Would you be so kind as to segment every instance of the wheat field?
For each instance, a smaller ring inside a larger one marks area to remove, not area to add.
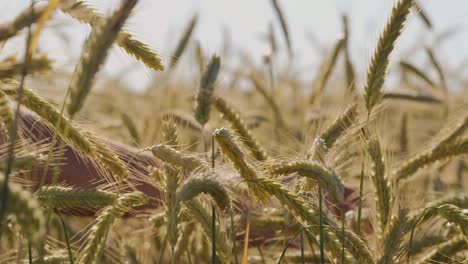
[[[468,182],[466,178],[468,146],[468,83],[459,91],[449,86],[457,74],[448,73],[443,56],[432,46],[418,48],[426,63],[424,68],[406,60],[390,64],[399,39],[405,37],[405,27],[411,17],[423,20],[429,29],[433,23],[415,0],[397,0],[375,43],[364,75],[359,74],[353,61],[349,38],[352,33],[346,14],[342,18],[342,36],[326,53],[312,82],[304,82],[295,71],[277,71],[278,56],[286,56],[291,69],[296,59],[283,6],[287,1],[270,0],[282,35],[268,37],[271,52],[263,56],[259,66],[245,53],[236,68],[226,66],[232,55],[207,53],[201,43],[194,40],[193,33],[199,19],[197,15],[190,18],[170,56],[164,56],[126,29],[125,23],[139,1],[123,0],[106,16],[83,0],[51,0],[32,4],[12,20],[0,22],[0,56],[4,44],[15,38],[24,37],[25,47],[21,55],[0,57],[0,263],[408,263],[468,263]],[[47,54],[41,53],[38,40],[44,28],[55,21],[57,12],[91,28],[72,71],[57,67]],[[136,92],[119,80],[99,75],[110,49],[116,46],[156,76],[153,84],[142,92]],[[387,74],[394,66],[401,76],[394,88],[387,85]],[[190,62],[195,74],[186,74],[179,66]]]

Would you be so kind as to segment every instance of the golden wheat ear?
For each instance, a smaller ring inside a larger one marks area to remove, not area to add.
[[[0,42],[3,42],[16,35],[23,29],[28,27],[34,23],[36,23],[38,19],[42,16],[47,7],[46,5],[41,5],[39,6],[35,5],[30,7],[29,7],[22,11],[13,21],[6,23],[0,25]]]
[[[229,106],[225,100],[220,97],[214,97],[214,105],[221,114],[223,119],[230,123],[231,127],[237,134],[241,142],[247,147],[251,154],[256,160],[260,161],[264,161],[268,159],[268,157],[266,153],[260,145],[258,141],[253,137],[250,131],[246,126],[243,121],[240,115],[233,107]]]
[[[107,207],[100,213],[95,224],[91,228],[81,254],[78,259],[78,263],[90,263],[94,262],[102,249],[109,230],[115,221],[121,217],[132,208],[146,204],[149,201],[147,196],[140,192],[134,192],[130,193],[124,194],[118,198],[114,204]]]
[[[41,208],[37,200],[31,193],[15,183],[9,182],[8,189],[9,198],[5,209],[7,214],[11,214],[16,216],[16,221],[20,227],[20,233],[26,237],[31,244],[36,245],[44,234],[45,228],[45,219]],[[0,185],[3,185],[4,181],[4,177],[3,173],[0,173]]]
[[[383,94],[383,86],[387,72],[391,54],[395,46],[396,41],[403,29],[411,8],[414,4],[414,0],[399,0],[397,4],[393,7],[391,15],[383,31],[378,40],[378,43],[373,55],[367,71],[367,78],[364,90],[364,97],[368,114],[380,100]]]
[[[76,67],[70,81],[69,88],[70,96],[67,105],[67,110],[70,117],[73,117],[82,107],[86,98],[89,93],[95,76],[106,59],[108,50],[112,45],[124,23],[129,16],[132,9],[136,6],[137,0],[125,0],[117,10],[107,18],[100,20],[92,30],[83,47],[79,63]]]
[[[147,67],[156,71],[162,71],[164,68],[162,61],[159,55],[150,48],[150,46],[138,40],[131,34],[125,31],[120,31],[116,39],[116,44],[130,55],[136,59],[144,63]],[[83,1],[79,0],[61,0],[59,6],[59,8],[65,13],[82,23],[90,24],[94,28],[99,21],[104,19],[102,15],[97,12]]]

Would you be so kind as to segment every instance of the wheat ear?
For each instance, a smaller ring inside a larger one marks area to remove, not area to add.
[[[215,130],[213,134],[215,140],[220,148],[222,153],[226,155],[232,163],[235,168],[239,173],[241,177],[245,180],[250,189],[258,199],[262,201],[266,201],[269,195],[257,188],[255,182],[259,176],[257,172],[245,159],[245,155],[239,147],[234,136],[228,129],[224,128],[220,128]]]
[[[9,104],[9,100],[6,94],[2,91],[0,91],[0,121],[3,129],[5,133],[6,131],[5,135],[9,135],[9,131],[13,122],[13,120],[14,116]]]
[[[5,209],[7,214],[13,214],[16,216],[16,220],[21,228],[20,233],[24,235],[33,246],[39,241],[45,230],[45,220],[42,211],[38,202],[31,194],[30,192],[25,190],[19,185],[10,182],[8,186],[9,201]],[[4,177],[3,173],[0,173],[0,184],[4,184]]]
[[[390,56],[395,46],[395,42],[400,35],[404,27],[405,22],[412,6],[413,6],[414,2],[413,0],[399,0],[397,4],[393,7],[391,15],[383,31],[378,40],[377,48],[375,50],[367,71],[367,80],[364,89],[364,98],[369,115],[374,106],[378,103],[383,94],[383,87],[389,63]]]
[[[370,159],[370,176],[374,189],[374,193],[376,202],[377,216],[378,224],[380,233],[384,232],[386,226],[389,219],[392,200],[391,193],[390,185],[385,175],[385,165],[381,150],[380,144],[377,138],[374,137],[368,140],[367,145],[367,152]]]
[[[212,225],[212,221],[211,210],[207,208],[197,199],[193,199],[185,202],[184,204],[188,209],[190,214],[200,225],[204,232],[207,237],[211,238],[213,233]],[[216,228],[215,232],[216,240],[216,247],[217,255],[223,263],[230,263],[229,261],[231,256],[232,246],[229,240],[228,236],[223,228]]]
[[[196,101],[197,102],[194,114],[197,121],[203,126],[208,122],[210,115],[210,107],[215,84],[219,71],[221,63],[218,56],[214,55],[211,59],[208,65],[201,78],[200,85]]]
[[[125,178],[128,174],[126,167],[123,163],[109,147],[99,140],[91,133],[73,125],[70,121],[63,116],[49,103],[30,90],[24,89],[23,105],[40,116],[44,120],[48,122],[44,123],[53,131],[61,135],[64,140],[77,151],[88,157],[95,159],[103,167],[110,170],[116,177]],[[3,92],[13,97],[17,92],[16,88],[10,88],[17,83],[9,80],[5,83],[5,79],[2,84],[7,84],[1,88]]]
[[[181,177],[180,172],[169,165],[166,164],[164,176],[165,180],[164,191],[165,189],[165,215],[167,227],[167,239],[173,251],[177,242],[179,233],[179,226],[180,208],[176,193],[179,186],[180,179]]]
[[[0,42],[3,42],[12,37],[16,35],[23,29],[29,26],[37,21],[41,17],[47,6],[45,4],[40,6],[32,6],[27,8],[20,13],[13,21],[6,23],[0,25]]]
[[[397,259],[398,252],[408,225],[408,219],[405,212],[400,211],[398,215],[392,217],[387,226],[382,239],[383,244],[379,258],[376,263],[381,264],[390,264],[398,262]]]
[[[51,60],[46,56],[42,54],[35,54],[29,58],[27,64],[21,61],[17,61],[14,57],[10,57],[0,63],[0,79],[7,78],[11,78],[15,75],[21,75],[23,70],[23,69],[27,69],[28,73],[34,73],[45,72],[51,69]]]
[[[452,238],[444,243],[440,244],[434,249],[429,253],[417,261],[416,263],[420,264],[427,263],[449,263],[453,256],[462,251],[468,249],[468,244],[466,241],[466,237],[460,235]]]
[[[225,187],[215,177],[207,175],[196,175],[198,176],[193,176],[187,179],[185,183],[183,183],[177,191],[177,203],[185,202],[194,198],[200,194],[203,193],[209,194],[221,209],[230,208],[231,206],[231,202],[229,196]]]
[[[175,50],[172,55],[172,59],[169,68],[174,68],[177,64],[179,60],[186,48],[188,44],[198,20],[198,16],[196,13],[190,20],[186,27],[182,36],[177,45]]]
[[[345,44],[345,39],[341,38],[337,42],[329,55],[324,62],[320,69],[320,71],[313,83],[312,92],[309,99],[309,104],[314,104],[317,98],[322,95],[328,81],[331,75],[333,69],[336,64],[338,56],[340,52],[343,48]]]
[[[275,176],[278,175],[285,175],[297,173],[299,175],[306,178],[314,180],[320,186],[325,190],[329,192],[335,201],[342,203],[344,195],[344,186],[341,180],[335,173],[318,162],[306,160],[300,160],[296,161],[279,163],[275,163],[268,168],[268,174]]]
[[[167,119],[165,120],[163,119],[161,126],[162,131],[163,135],[163,139],[166,144],[175,148],[179,147],[180,143],[180,141],[177,126],[173,119]]]
[[[138,0],[124,0],[119,8],[107,18],[100,21],[93,29],[83,47],[80,60],[71,78],[69,86],[70,95],[67,110],[70,117],[73,117],[82,107],[86,98],[90,91],[94,77],[106,59],[108,49],[110,48],[123,24],[130,14],[131,11],[136,4]]]
[[[230,123],[232,129],[235,131],[238,136],[240,141],[247,147],[251,154],[256,160],[260,161],[264,161],[268,159],[266,152],[262,148],[259,143],[252,135],[249,129],[245,125],[238,111],[236,111],[233,107],[229,106],[225,100],[220,97],[214,97],[214,105],[221,114],[223,118]]]
[[[162,61],[159,55],[152,50],[148,45],[136,39],[128,32],[121,30],[116,39],[116,43],[129,54],[138,60],[144,63],[147,67],[156,71],[160,71],[164,69]],[[82,23],[90,24],[94,28],[99,21],[104,19],[102,15],[97,13],[94,9],[87,5],[84,1],[78,0],[61,0],[59,7],[63,12],[68,14],[75,19]]]
[[[57,186],[43,186],[34,193],[34,196],[43,206],[56,209],[65,208],[94,208],[112,205],[118,197],[116,194],[98,189],[82,189]]]
[[[358,116],[357,109],[357,103],[352,104],[339,116],[321,133],[319,137],[324,141],[327,148],[330,149],[336,141],[356,120]]]
[[[318,210],[307,207],[305,202],[300,198],[289,191],[281,184],[271,179],[259,178],[254,182],[259,189],[276,197],[280,203],[284,206],[300,221],[307,231],[316,236],[320,232],[319,223],[319,218],[320,218]],[[345,252],[346,263],[372,263],[373,258],[367,246],[356,234],[345,228],[345,242],[347,246]],[[325,247],[335,258],[339,258],[342,256],[341,229],[330,219],[323,213],[323,229]]]
[[[150,147],[154,156],[170,164],[183,168],[189,172],[190,172],[196,169],[199,169],[203,171],[209,169],[209,165],[204,161],[192,155],[188,155],[169,146],[161,144]]]
[[[409,178],[411,176],[421,169],[435,162],[452,158],[453,157],[459,155],[468,154],[468,138],[460,138],[444,144],[437,147],[429,151],[424,152],[412,158],[408,161],[403,164],[397,169],[394,171],[393,176],[398,181]]]
[[[114,204],[104,209],[99,215],[95,223],[90,230],[87,241],[78,260],[78,263],[91,263],[95,261],[104,244],[108,232],[116,219],[120,218],[124,214],[134,207],[143,205],[148,202],[147,196],[140,192],[133,192],[125,194],[118,198]]]

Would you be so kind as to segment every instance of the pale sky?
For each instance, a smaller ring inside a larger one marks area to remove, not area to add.
[[[276,36],[281,48],[285,50],[284,43],[278,22],[269,0],[140,0],[132,18],[126,23],[126,28],[140,39],[145,41],[158,51],[167,62],[186,24],[194,13],[199,13],[199,18],[193,39],[199,40],[206,54],[219,53],[222,47],[223,29],[228,29],[233,47],[245,51],[258,61],[266,50],[266,42],[260,37],[267,32],[269,23],[274,23]],[[311,76],[323,59],[324,53],[317,50],[311,40],[315,38],[322,47],[329,48],[341,35],[341,14],[347,13],[350,20],[352,59],[363,74],[379,35],[395,1],[387,0],[278,0],[285,14],[291,34],[291,38],[300,69]],[[468,54],[468,0],[420,0],[419,2],[434,24],[434,29],[430,32],[413,12],[393,56],[394,61],[404,58],[423,66],[424,58],[424,49],[413,50],[415,46],[433,46],[443,65],[452,71],[463,69],[462,74],[467,78]],[[57,15],[66,25],[61,31],[72,43],[65,46],[56,31],[47,31],[43,34],[40,44],[41,49],[52,57],[61,59],[56,63],[71,64],[79,57],[80,48],[89,31],[88,27],[79,24],[64,15]],[[0,23],[11,19],[29,4],[30,0],[0,0]],[[113,49],[106,65],[105,72],[111,76],[135,62],[119,50]],[[136,69],[124,80],[134,83],[137,89],[141,89],[151,78],[151,74],[141,66]],[[118,0],[93,0],[88,2],[103,12],[108,12],[117,6]],[[436,44],[437,36],[450,30],[456,32],[446,41]],[[21,46],[20,39],[7,44],[5,50],[14,51]]]

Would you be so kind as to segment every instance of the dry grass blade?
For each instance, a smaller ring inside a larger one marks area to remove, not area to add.
[[[322,95],[328,81],[331,75],[333,69],[336,64],[340,51],[344,48],[345,44],[345,39],[342,38],[338,40],[333,49],[329,55],[324,62],[320,69],[320,71],[313,83],[312,92],[309,99],[310,104],[314,104],[314,103],[319,96]]]
[[[94,77],[105,60],[107,55],[107,52],[113,43],[117,35],[131,11],[136,4],[138,0],[123,0],[121,6],[112,14],[107,18],[100,21],[93,29],[82,50],[80,61],[76,67],[71,79],[69,87],[70,91],[70,99],[67,106],[68,113],[70,117],[73,117],[82,107],[86,98],[90,91]]]
[[[78,263],[91,263],[95,261],[101,250],[109,230],[116,219],[120,218],[125,213],[134,207],[143,205],[148,202],[148,198],[142,193],[136,192],[124,194],[118,198],[114,204],[104,209],[99,215],[96,222],[90,230],[86,244],[85,244],[81,255],[79,256]]]
[[[231,124],[231,128],[235,131],[238,136],[240,140],[248,149],[251,153],[254,158],[259,161],[264,161],[268,159],[267,155],[258,142],[251,134],[249,130],[245,125],[239,113],[233,108],[226,103],[226,101],[219,97],[214,97],[214,105],[219,112],[221,113],[223,118]]]
[[[0,25],[0,42],[3,42],[16,35],[23,29],[29,26],[37,21],[42,15],[46,8],[43,4],[42,6],[37,6],[29,7],[21,12],[12,22],[6,23]]]
[[[413,0],[399,0],[397,4],[393,7],[391,16],[387,23],[383,32],[379,38],[376,50],[375,50],[368,68],[366,84],[364,88],[364,97],[368,113],[370,113],[372,109],[379,101],[383,94],[383,86],[387,72],[387,67],[388,69],[390,55],[395,47],[395,43],[402,31],[411,7],[415,4]]]
[[[164,69],[160,56],[151,49],[147,44],[135,39],[133,35],[124,31],[120,31],[116,39],[116,43],[129,54],[138,60],[144,63],[147,67],[156,71],[160,71]],[[59,7],[62,11],[68,14],[80,22],[89,24],[94,27],[99,21],[104,19],[101,14],[99,14],[92,8],[83,1],[79,0],[61,0]]]
[[[439,79],[444,89],[444,92],[447,92],[446,80],[444,72],[434,53],[431,48],[426,48],[426,53],[427,53],[431,63],[436,70],[439,77]]]
[[[214,55],[211,59],[201,78],[200,85],[196,101],[197,102],[194,114],[197,121],[203,126],[208,122],[210,115],[210,107],[215,84],[219,71],[221,64],[219,56]]]
[[[440,99],[427,95],[416,95],[410,94],[396,93],[388,92],[384,94],[383,95],[383,99],[386,100],[402,100],[412,102],[416,102],[432,104],[441,104],[444,102]]]
[[[113,204],[118,197],[116,194],[98,189],[82,189],[57,186],[46,186],[39,189],[34,193],[34,197],[45,207],[57,209],[64,208],[92,208],[108,206]]]
[[[415,2],[415,8],[417,9],[419,16],[425,25],[428,29],[432,29],[432,23],[428,16],[421,6],[418,2]]]
[[[170,68],[171,68],[175,67],[186,48],[189,42],[194,29],[197,23],[198,19],[198,15],[196,13],[191,19],[186,27],[186,28],[172,56],[172,59],[170,64]]]
[[[433,89],[437,88],[436,87],[436,83],[428,76],[421,70],[414,65],[409,62],[402,61],[401,63],[400,61],[400,66],[403,70],[416,76],[422,80],[427,84]]]

